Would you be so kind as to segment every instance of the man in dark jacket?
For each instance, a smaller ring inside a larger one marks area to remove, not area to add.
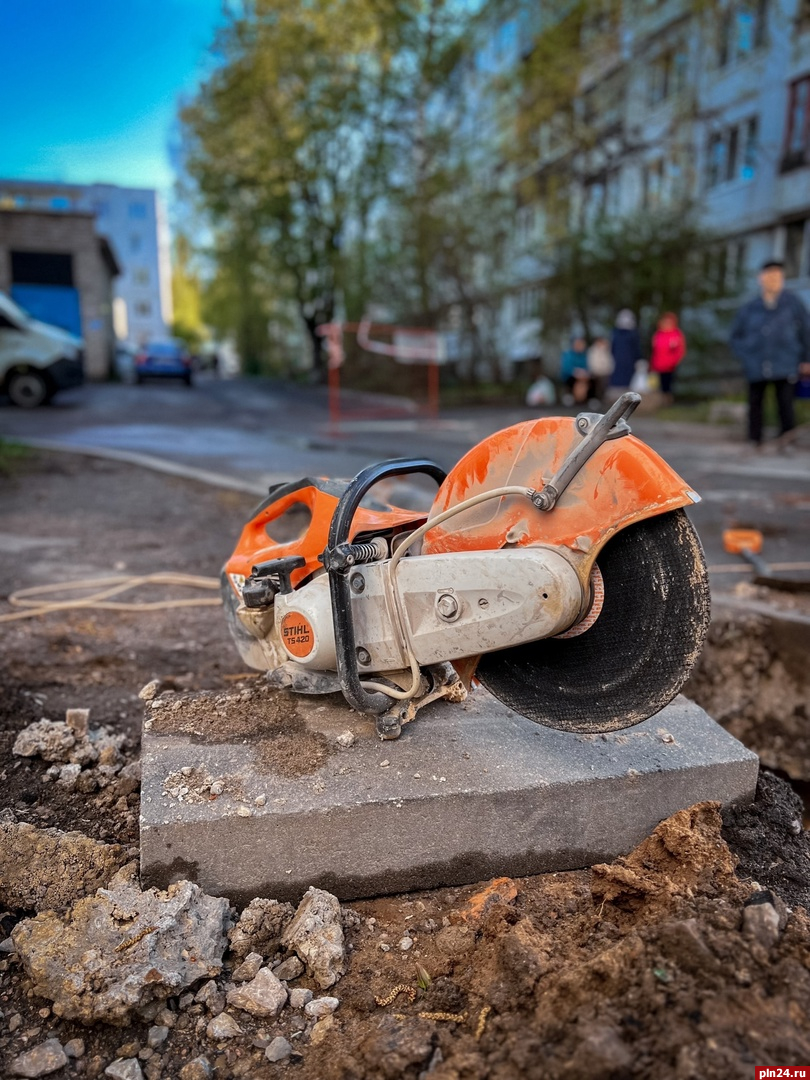
[[[782,434],[793,429],[795,389],[800,370],[810,370],[810,316],[799,298],[784,288],[784,263],[772,259],[763,264],[759,277],[760,295],[744,304],[737,313],[730,335],[730,344],[733,351],[742,362],[749,389],[749,439],[756,445],[762,444],[763,402],[768,383],[774,384]]]

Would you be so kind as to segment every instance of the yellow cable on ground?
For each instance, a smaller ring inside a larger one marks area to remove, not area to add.
[[[146,585],[176,586],[208,590],[219,590],[221,584],[217,578],[167,572],[138,576],[115,575],[37,586],[19,590],[9,596],[8,601],[11,606],[27,610],[0,615],[0,623],[39,616],[65,610],[81,609],[141,612],[172,609],[182,607],[221,606],[221,598],[192,598],[146,602],[130,602],[112,601],[110,598]],[[68,590],[97,589],[87,596],[64,600],[46,601],[37,598],[57,590]]]

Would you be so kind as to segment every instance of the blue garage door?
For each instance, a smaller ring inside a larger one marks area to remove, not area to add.
[[[13,284],[11,288],[11,297],[35,318],[43,322],[63,328],[78,337],[82,337],[79,294],[77,289],[67,285]]]

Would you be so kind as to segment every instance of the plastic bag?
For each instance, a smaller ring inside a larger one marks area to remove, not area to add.
[[[536,407],[556,404],[556,390],[552,381],[547,376],[542,376],[531,384],[526,393],[525,400],[526,405],[530,407]]]

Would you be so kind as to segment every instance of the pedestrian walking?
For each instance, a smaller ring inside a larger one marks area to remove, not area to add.
[[[615,396],[628,389],[634,374],[636,362],[642,358],[639,334],[637,328],[635,315],[628,309],[622,309],[617,314],[611,338],[611,348],[614,364],[613,372],[610,377],[610,386]]]
[[[614,369],[614,362],[608,337],[602,336],[597,336],[587,351],[587,368],[591,378],[590,395],[598,404],[602,404],[609,379]]]
[[[730,347],[742,363],[748,384],[748,437],[753,446],[761,446],[763,430],[763,405],[768,385],[773,385],[778,409],[781,435],[795,427],[794,408],[795,389],[800,374],[810,373],[810,316],[800,299],[784,287],[784,263],[776,259],[769,259],[763,264],[758,277],[759,295],[745,303],[737,312],[730,335]]]
[[[676,370],[686,354],[686,339],[678,324],[678,317],[673,312],[666,312],[659,319],[657,329],[652,339],[650,370],[658,375],[661,392],[670,404],[674,399],[672,388]]]

